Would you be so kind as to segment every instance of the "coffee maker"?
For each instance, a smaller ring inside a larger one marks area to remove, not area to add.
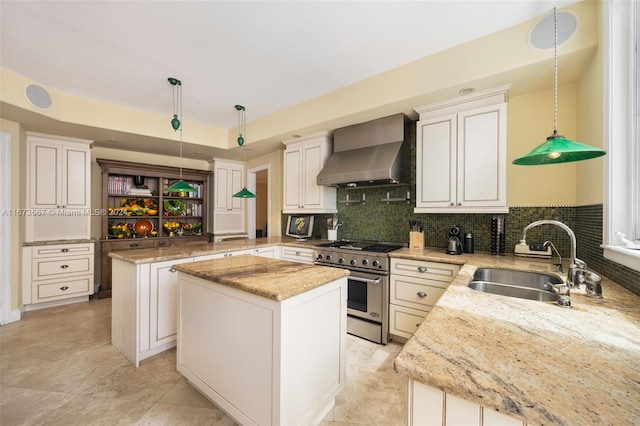
[[[458,226],[451,226],[449,230],[449,236],[447,248],[446,253],[452,255],[458,255],[462,254],[463,250],[462,244],[460,240],[460,230]]]

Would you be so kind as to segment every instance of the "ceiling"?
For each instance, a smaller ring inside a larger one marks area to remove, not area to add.
[[[577,1],[525,0],[497,1],[202,1],[0,1],[0,65],[45,87],[71,95],[167,116],[167,127],[173,113],[172,89],[166,78],[175,77],[183,82],[183,119],[223,129],[237,127],[235,104],[245,105],[248,122],[265,117],[330,92],[419,59],[546,14],[555,6],[564,7]],[[166,154],[171,146],[165,143],[153,143],[138,135],[123,135],[103,129],[86,129],[97,142],[107,146],[107,139],[123,141],[119,148]],[[3,117],[18,120],[29,130],[43,131],[63,129],[63,123],[4,104],[2,110]],[[185,156],[198,157],[197,147],[186,147]],[[264,149],[254,147],[254,157],[271,148],[265,144]],[[220,155],[215,149],[205,155]]]

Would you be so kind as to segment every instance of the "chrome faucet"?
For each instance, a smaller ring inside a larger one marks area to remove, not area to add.
[[[520,242],[521,245],[526,245],[526,235],[529,230],[535,227],[546,224],[554,225],[566,231],[569,235],[571,242],[571,248],[569,266],[566,285],[570,287],[579,288],[580,281],[585,279],[581,278],[586,270],[586,263],[576,257],[576,238],[574,232],[565,224],[559,221],[551,220],[540,220],[531,223],[524,228]]]
[[[543,248],[546,248],[547,246],[551,246],[553,250],[558,256],[559,260],[557,264],[555,264],[556,268],[556,272],[558,272],[562,273],[563,271],[562,262],[562,258],[555,246],[551,241],[548,240],[543,243]]]

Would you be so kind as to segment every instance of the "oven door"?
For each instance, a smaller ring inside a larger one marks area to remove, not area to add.
[[[387,276],[385,275],[355,271],[351,271],[348,280],[347,314],[353,316],[361,318],[378,323],[382,323],[384,314],[383,310],[385,305],[385,287],[387,284]]]

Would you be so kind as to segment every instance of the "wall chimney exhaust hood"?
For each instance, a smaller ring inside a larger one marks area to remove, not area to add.
[[[403,153],[411,122],[404,114],[400,113],[394,115],[334,130],[333,135],[333,153],[317,177],[317,184],[327,186],[365,187],[380,186],[388,186],[406,183],[407,175],[404,160],[407,156]]]

